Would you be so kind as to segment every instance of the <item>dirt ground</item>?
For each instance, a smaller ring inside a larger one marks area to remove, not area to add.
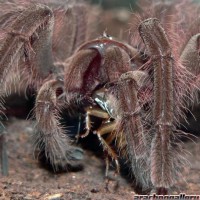
[[[33,157],[33,150],[30,139],[30,135],[33,130],[30,121],[13,119],[7,124],[7,134],[9,157],[9,177],[1,177],[0,186],[1,195],[0,199],[24,199],[28,200],[33,199],[54,199],[52,195],[58,195],[59,199],[71,199],[75,200],[90,199],[120,199],[123,197],[130,200],[134,193],[129,184],[122,178],[119,179],[120,188],[114,191],[114,185],[108,189],[111,191],[106,191],[105,187],[106,185],[104,178],[104,169],[105,171],[104,161],[96,157],[92,152],[88,151],[85,152],[84,170],[77,172],[73,172],[58,174],[56,175],[39,166],[37,161]]]
[[[33,156],[33,150],[30,139],[33,132],[32,122],[25,120],[20,120],[12,117],[7,124],[7,139],[9,159],[9,177],[0,177],[0,199],[5,200],[12,199],[19,200],[30,200],[37,199],[58,200],[62,199],[71,200],[109,200],[132,199],[135,193],[133,185],[125,178],[118,176],[118,187],[116,187],[116,181],[111,182],[106,190],[106,183],[104,177],[105,167],[103,159],[99,158],[91,151],[85,150],[84,166],[83,170],[77,172],[73,172],[54,174],[40,166]],[[185,146],[191,153],[187,158],[191,164],[183,175],[185,180],[180,181],[173,190],[174,195],[176,193],[183,192],[187,194],[200,194],[200,141],[198,138],[195,142],[186,142]]]

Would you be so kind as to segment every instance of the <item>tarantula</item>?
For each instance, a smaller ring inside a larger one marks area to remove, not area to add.
[[[184,117],[184,113],[195,101],[194,97],[198,88],[198,61],[199,57],[198,48],[198,42],[199,34],[196,25],[200,22],[192,18],[189,14],[190,9],[197,8],[188,3],[174,5],[173,3],[154,4],[151,8],[151,12],[145,12],[144,16],[136,15],[132,30],[134,34],[130,44],[118,41],[107,35],[93,40],[89,40],[86,32],[80,21],[76,20],[76,15],[82,13],[83,4],[74,4],[71,11],[75,10],[75,15],[66,8],[62,10],[56,9],[52,11],[48,6],[39,4],[30,5],[24,2],[17,10],[13,11],[14,4],[2,4],[6,9],[0,17],[1,33],[2,41],[0,51],[1,59],[0,63],[1,69],[0,79],[3,86],[2,95],[6,94],[7,88],[14,77],[9,74],[20,73],[20,83],[32,84],[37,90],[37,95],[35,107],[36,126],[35,141],[36,146],[41,150],[56,169],[60,165],[64,167],[76,161],[76,154],[80,149],[72,145],[63,128],[60,124],[60,112],[63,107],[72,108],[83,107],[86,111],[86,133],[82,135],[87,136],[91,129],[90,114],[103,119],[99,128],[95,130],[105,150],[118,164],[118,156],[125,156],[130,162],[131,171],[135,175],[137,183],[142,185],[143,190],[151,189],[159,194],[166,194],[168,189],[176,182],[185,161],[181,154],[182,148],[177,141],[182,132],[178,129]],[[187,32],[183,20],[176,24],[175,20],[182,19],[179,15],[182,8],[188,11],[186,15],[193,23]],[[114,140],[118,151],[113,151],[111,144]],[[71,25],[78,25],[70,30],[69,36],[67,31]],[[63,40],[58,41],[58,34],[64,36]],[[103,135],[108,133],[108,137],[104,139]],[[160,12],[165,8],[166,12]],[[68,42],[70,46],[66,48]]]

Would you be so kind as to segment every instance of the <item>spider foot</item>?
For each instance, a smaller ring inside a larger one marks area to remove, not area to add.
[[[80,148],[78,147],[74,147],[72,148],[66,153],[67,159],[67,160],[64,165],[66,166],[68,172],[69,171],[79,171],[83,169],[83,165],[82,161],[84,160],[84,151]]]
[[[55,158],[54,163],[50,163],[52,162],[46,157],[44,153],[40,153],[39,161],[41,162],[42,166],[43,166],[49,170],[55,172],[72,172],[81,171],[83,168],[84,152],[81,148],[77,147],[71,147],[66,153],[66,157],[63,157]]]
[[[69,160],[74,161],[76,161],[83,160],[84,156],[84,154],[83,156],[84,152],[81,148],[77,147],[72,148],[68,153],[70,154],[67,155]]]

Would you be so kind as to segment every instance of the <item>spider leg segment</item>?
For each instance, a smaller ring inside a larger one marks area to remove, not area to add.
[[[69,105],[72,104],[81,103],[88,92],[89,95],[90,91],[100,82],[98,80],[94,81],[88,76],[92,75],[96,75],[99,66],[98,64],[100,60],[100,58],[97,52],[93,50],[89,49],[87,50],[81,50],[76,53],[74,57],[72,57],[68,64],[66,68],[65,75],[65,87],[64,87],[66,95],[66,100]],[[93,87],[90,90],[89,87]],[[90,83],[87,83],[87,79],[88,81]]]
[[[142,80],[145,73],[138,73],[138,71],[133,71],[121,75],[120,79],[117,83],[110,87],[108,85],[108,90],[107,94],[112,103],[113,103],[112,108],[116,112],[114,116],[116,123],[115,129],[116,133],[116,138],[122,138],[121,143],[117,141],[118,149],[124,149],[123,145],[125,142],[126,148],[125,153],[132,164],[135,160],[145,159],[146,144],[146,140],[144,123],[142,123],[141,114],[141,110],[137,96],[138,92],[138,86],[140,81]],[[137,79],[139,74],[141,75],[137,83]]]
[[[0,51],[1,57],[1,72],[0,76],[2,81],[7,77],[9,72],[15,63],[11,62],[19,59],[24,66],[20,71],[26,70],[30,73],[31,72],[32,77],[29,77],[32,83],[34,78],[43,79],[47,77],[54,69],[51,52],[51,42],[53,19],[53,14],[51,10],[47,7],[43,5],[35,5],[28,8],[23,11],[21,15],[17,16],[13,24],[9,27],[2,27],[5,31],[6,35],[3,41],[2,47]],[[48,59],[44,59],[45,56]]]
[[[170,144],[170,136],[172,135],[174,123],[174,97],[173,64],[174,64],[170,47],[167,37],[158,20],[150,18],[142,22],[139,28],[140,34],[151,56],[154,69],[154,86],[153,119],[153,125],[155,129],[155,134],[154,138],[152,142],[151,151],[151,180],[154,186],[158,188],[168,188],[173,185],[174,181],[174,170],[172,156],[172,147]]]
[[[40,152],[44,151],[46,157],[50,162],[54,168],[54,170],[58,170],[60,167],[65,168],[69,165],[73,166],[75,161],[83,159],[82,158],[83,153],[81,149],[77,147],[77,148],[72,146],[69,139],[65,133],[64,126],[63,128],[59,121],[60,117],[60,112],[62,107],[59,103],[56,95],[56,91],[59,87],[63,88],[63,83],[57,80],[50,80],[43,85],[39,91],[36,101],[35,111],[37,123],[36,126],[37,131],[34,136],[36,146],[40,149]]]

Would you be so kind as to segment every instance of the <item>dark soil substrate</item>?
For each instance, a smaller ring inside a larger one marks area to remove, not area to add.
[[[92,151],[85,150],[84,166],[83,170],[76,172],[61,173],[56,175],[50,172],[39,165],[37,160],[33,159],[33,150],[30,139],[30,136],[33,131],[32,122],[13,118],[6,124],[7,132],[7,139],[9,159],[9,177],[1,177],[0,182],[0,199],[6,200],[7,199],[24,199],[28,200],[37,199],[54,199],[92,200],[106,200],[110,199],[115,200],[128,199],[132,199],[135,193],[132,184],[125,178],[118,176],[118,187],[115,186],[117,181],[113,181],[108,184],[108,189],[106,189],[106,183],[104,177],[105,167],[103,159],[97,157]],[[180,181],[175,187],[176,193],[183,192],[187,194],[200,194],[200,140],[196,139],[195,143],[190,141],[185,142],[185,146],[191,153],[187,158],[191,164],[183,175],[185,180]]]

